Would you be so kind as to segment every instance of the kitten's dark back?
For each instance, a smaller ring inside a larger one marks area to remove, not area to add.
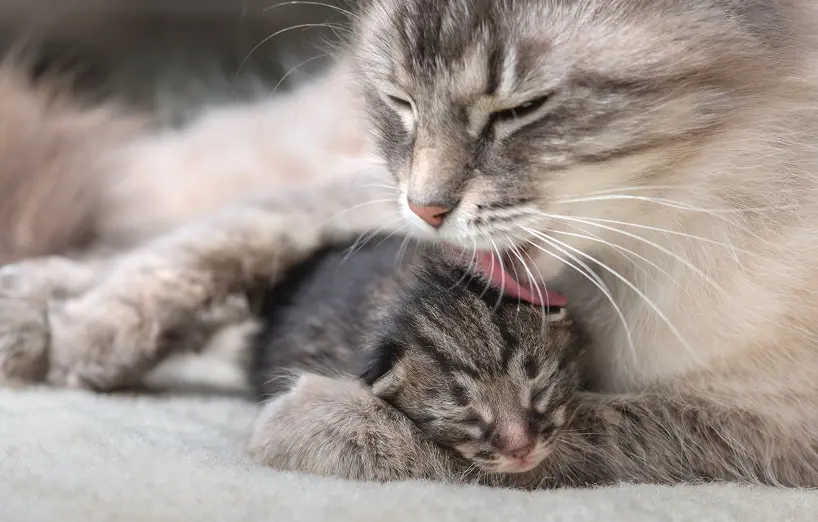
[[[382,303],[395,293],[394,286],[398,275],[407,271],[418,251],[418,244],[400,237],[375,238],[358,248],[353,245],[336,245],[321,250],[310,259],[293,268],[280,282],[267,290],[261,302],[259,313],[264,326],[256,339],[252,365],[252,382],[258,394],[266,396],[280,392],[283,383],[274,377],[285,370],[298,369],[358,374],[366,364],[361,348],[378,321]]]

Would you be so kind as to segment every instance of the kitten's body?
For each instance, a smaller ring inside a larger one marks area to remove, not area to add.
[[[297,265],[285,275],[280,282],[265,291],[257,312],[263,326],[254,342],[253,355],[250,367],[254,389],[259,396],[266,397],[280,394],[288,383],[286,378],[289,373],[301,371],[359,376],[364,374],[370,357],[367,346],[376,334],[383,310],[396,295],[398,278],[410,270],[417,245],[408,244],[405,249],[403,238],[375,238],[364,247],[351,244],[323,249],[306,261]]]
[[[448,449],[455,455],[447,461],[465,471],[470,461],[483,472],[520,473],[532,470],[547,455],[567,418],[567,406],[579,387],[579,354],[570,322],[563,320],[560,312],[506,297],[459,266],[456,258],[448,259],[439,252],[405,255],[407,246],[402,238],[374,238],[366,247],[328,248],[291,270],[278,285],[272,287],[260,312],[265,326],[256,341],[251,369],[258,392],[263,398],[277,397],[288,390],[291,374],[317,373],[361,379],[377,397],[410,419],[423,438]],[[358,457],[374,469],[378,462],[369,462],[374,456],[362,451]],[[264,432],[255,444],[265,445]],[[357,251],[350,260],[350,248]]]
[[[556,451],[548,486],[626,481],[675,482],[705,478],[815,486],[818,463],[818,378],[816,266],[818,90],[818,13],[810,0],[690,0],[557,2],[530,0],[503,2],[408,1],[372,1],[360,22],[354,82],[345,63],[326,78],[326,85],[353,85],[361,91],[406,217],[431,240],[489,247],[527,246],[532,265],[563,292],[590,335],[588,375],[593,392],[581,396],[575,410],[577,436]],[[317,246],[374,228],[387,227],[392,205],[366,204],[380,195],[363,180],[357,192],[330,183],[291,197],[282,196],[202,224],[142,250],[99,287],[52,316],[52,382],[109,387],[137,378],[161,356],[156,337],[212,298],[262,277],[279,277],[285,267],[308,256]],[[221,151],[203,146],[204,125],[151,141],[128,168],[158,173],[193,165],[226,178],[233,164],[218,163]],[[278,434],[276,440],[294,450],[307,448],[347,409],[329,396],[332,386],[297,388],[288,399],[314,429]],[[350,117],[341,128],[322,127],[322,145],[358,135],[357,98],[339,92],[332,105]],[[453,208],[439,227],[428,226],[408,210],[407,198],[416,205]],[[324,473],[355,476],[355,470],[325,447]],[[258,114],[249,109],[230,113],[235,128],[257,129]],[[522,122],[502,113],[550,93]],[[319,173],[335,155],[321,155],[303,163],[303,173]],[[269,160],[264,141],[251,153],[259,172]],[[336,150],[365,156],[369,149],[362,140]],[[303,92],[318,107],[321,86]],[[391,469],[365,476],[404,478]],[[571,269],[598,274],[589,278],[570,276]],[[157,164],[141,158],[165,158]]]

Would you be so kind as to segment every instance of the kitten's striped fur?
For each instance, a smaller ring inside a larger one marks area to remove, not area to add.
[[[540,307],[503,296],[438,253],[415,254],[399,260],[403,237],[387,239],[375,238],[349,259],[348,247],[319,252],[311,261],[300,265],[269,291],[262,315],[265,327],[257,341],[252,369],[259,392],[267,398],[286,392],[287,379],[278,378],[282,373],[311,371],[334,375],[359,376],[379,399],[392,406],[414,423],[422,437],[475,464],[482,472],[519,473],[533,468],[552,451],[551,445],[567,419],[566,405],[578,390],[580,357],[570,321],[560,319],[555,310],[548,317]]]

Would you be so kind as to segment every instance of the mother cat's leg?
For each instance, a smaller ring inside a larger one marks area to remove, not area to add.
[[[28,259],[0,267],[0,384],[21,383],[42,381],[48,368],[48,350],[50,339],[50,329],[48,319],[48,308],[63,300],[81,295],[103,278],[115,261],[115,255],[99,255],[81,259],[53,256]]]
[[[424,438],[415,425],[398,411],[375,396],[370,389],[357,380],[340,378],[336,379],[307,374],[300,377],[291,390],[267,403],[257,419],[248,447],[250,454],[259,462],[282,471],[292,471],[357,480],[388,481],[418,479],[457,482],[468,480],[468,466]]]
[[[106,389],[132,385],[167,355],[164,335],[187,321],[206,305],[261,281],[274,280],[290,267],[313,253],[317,248],[336,240],[345,240],[367,230],[399,228],[401,223],[393,195],[386,197],[383,186],[373,186],[372,173],[368,172],[359,176],[333,180],[318,187],[285,194],[262,203],[245,205],[185,228],[146,246],[123,258],[100,284],[87,293],[49,313],[50,345],[48,380],[55,384]]]
[[[726,407],[712,400],[697,396],[658,391],[630,396],[610,396],[588,393],[578,394],[573,405],[573,417],[556,441],[553,453],[534,474],[510,478],[513,485],[527,488],[606,485],[629,482],[671,484],[707,481],[723,481],[797,487],[818,487],[818,434],[795,427],[791,430],[783,429],[780,424],[747,410]]]
[[[35,258],[4,266],[0,270],[0,385],[41,382],[45,379],[49,366],[51,335],[50,317],[59,314],[58,310],[71,300],[76,299],[100,283],[119,261],[120,254],[100,253],[80,259],[54,256]],[[172,329],[167,330],[158,342],[160,351],[164,353],[195,352],[205,347],[208,341],[225,327],[241,323],[251,318],[247,300],[242,296],[235,295],[200,308],[186,320],[177,322]]]
[[[696,394],[667,389],[632,395],[609,395],[580,392],[570,402],[568,422],[554,441],[552,453],[537,469],[525,474],[492,475],[467,473],[464,464],[424,440],[411,423],[355,380],[332,380],[321,377],[303,377],[290,392],[270,402],[259,417],[248,449],[259,462],[277,469],[363,480],[401,480],[423,478],[449,482],[480,482],[491,485],[528,489],[606,485],[627,482],[673,484],[714,480],[805,487],[818,487],[818,435],[793,425],[790,430],[749,410],[729,406]],[[780,403],[780,412],[807,398]]]

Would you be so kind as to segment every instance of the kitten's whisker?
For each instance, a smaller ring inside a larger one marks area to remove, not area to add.
[[[550,214],[538,212],[538,214],[561,221],[577,222],[607,230],[624,235],[646,244],[666,254],[681,263],[713,287],[724,295],[730,295],[716,281],[688,260],[655,242],[634,234],[596,222],[597,220]]]
[[[337,6],[325,3],[313,1],[306,1],[298,0],[296,1],[292,1],[284,2],[263,8],[261,12],[267,12],[283,6],[304,5],[318,6],[328,8],[339,12],[347,16],[360,20],[361,17],[350,11]]]
[[[671,322],[667,316],[646,294],[629,280],[611,267],[596,258],[577,249],[566,243],[550,237],[550,240],[560,244],[564,247],[586,258],[611,274],[618,279],[639,296],[656,314],[674,335],[683,347],[692,354],[696,354],[692,349],[676,326]]]
[[[622,324],[625,331],[627,341],[632,353],[634,360],[636,360],[638,353],[632,335],[630,327],[623,312],[614,298],[612,293],[607,285],[592,268],[588,266],[585,262],[558,245],[558,241],[546,235],[525,227],[520,227],[526,232],[540,239],[553,248],[555,248],[582,268],[579,268],[575,265],[532,241],[530,242],[534,247],[551,256],[570,267],[583,276],[598,288],[609,301]]]
[[[462,472],[460,477],[460,481],[464,481],[477,467],[477,464],[473,462],[473,463]]]

